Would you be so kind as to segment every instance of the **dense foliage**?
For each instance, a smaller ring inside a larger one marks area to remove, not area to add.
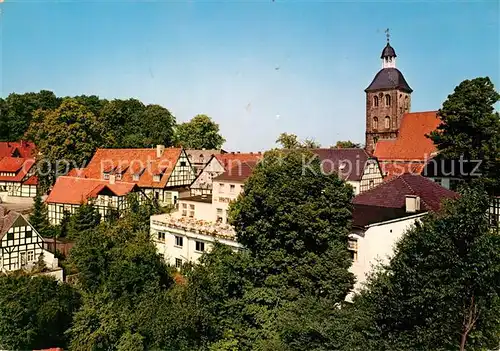
[[[413,229],[408,231],[396,247],[395,254],[390,263],[375,275],[357,303],[360,311],[370,315],[371,321],[362,328],[371,327],[375,338],[368,339],[373,349],[388,350],[483,350],[497,348],[500,342],[500,237],[490,229],[487,214],[489,199],[481,191],[465,190],[460,199],[447,205],[442,213],[429,215]]]
[[[188,122],[183,123],[177,126],[176,130],[177,138],[177,143],[185,148],[200,149],[220,149],[225,140],[219,133],[219,125],[213,122],[211,118],[205,115],[197,115]]]
[[[304,141],[300,141],[297,136],[298,135],[286,133],[281,133],[278,137],[276,141],[282,148],[287,149],[294,149],[305,148],[310,149],[319,148],[322,146],[312,139],[308,138],[307,137]]]
[[[67,344],[68,339],[65,333],[72,321],[73,315],[79,308],[80,298],[75,289],[66,284],[60,284],[52,278],[46,277],[36,277],[20,274],[7,276],[0,274],[0,350],[30,350],[50,347],[56,345],[63,347]]]
[[[463,159],[469,161],[481,160],[481,165],[477,173],[481,173],[480,181],[484,183],[488,190],[500,196],[500,114],[495,111],[495,105],[500,99],[500,95],[495,89],[494,85],[488,77],[462,81],[443,104],[439,112],[441,123],[437,130],[431,133],[430,137],[436,145],[442,156],[452,159]],[[464,177],[466,181],[476,180],[478,177]]]

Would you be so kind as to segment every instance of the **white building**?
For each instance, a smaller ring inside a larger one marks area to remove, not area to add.
[[[356,196],[353,201],[354,206],[353,217],[353,227],[349,240],[348,248],[352,255],[353,261],[351,268],[356,277],[355,292],[360,290],[374,266],[380,263],[388,263],[397,242],[404,234],[408,230],[429,211],[436,211],[440,209],[442,200],[455,198],[457,194],[424,177],[407,173],[393,179],[375,188]]]
[[[225,171],[220,175],[213,178],[213,188],[212,195],[203,194],[179,199],[178,208],[174,213],[159,215],[151,217],[151,234],[159,253],[163,256],[166,261],[172,265],[179,267],[184,263],[190,261],[196,262],[206,250],[210,250],[216,241],[226,245],[236,250],[243,247],[236,241],[236,235],[234,229],[228,222],[228,210],[230,202],[235,200],[244,189],[244,182],[251,174],[257,163],[255,161],[240,164]]]
[[[63,280],[62,269],[58,267],[58,261],[52,253],[43,249],[43,239],[22,214],[13,211],[9,211],[0,205],[0,272],[12,272],[20,269],[24,269],[29,271],[35,267],[41,254],[43,254],[43,259],[50,274],[61,280]]]

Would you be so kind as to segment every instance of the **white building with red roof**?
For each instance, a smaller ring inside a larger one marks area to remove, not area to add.
[[[262,152],[252,153],[254,152],[248,153],[231,152],[229,153],[217,154],[213,155],[206,165],[198,175],[191,185],[191,195],[212,195],[212,190],[213,178],[214,178],[222,174],[226,171],[234,167],[238,167],[249,162],[255,162],[263,158]]]
[[[381,262],[387,263],[393,252],[395,243],[421,218],[431,211],[438,211],[441,207],[443,200],[455,198],[459,195],[422,176],[407,173],[396,177],[372,189],[358,195],[353,200],[353,227],[349,240],[349,247],[353,260],[351,270],[356,276],[355,291],[359,290],[374,266]]]
[[[24,158],[7,156],[0,159],[0,197],[3,201],[8,202],[12,200],[11,197],[33,197],[36,195],[38,180],[35,174],[36,166],[34,158]]]
[[[112,182],[117,184],[126,183],[136,184],[148,197],[156,199],[162,205],[174,205],[184,192],[189,194],[189,187],[195,178],[195,172],[184,149],[178,148],[166,148],[159,144],[155,149],[98,149],[86,168],[75,171],[71,174],[79,177]]]
[[[112,211],[117,211],[119,213],[128,208],[127,195],[137,192],[139,196],[144,196],[137,184],[126,182],[115,182],[107,180],[64,176],[58,177],[50,193],[45,201],[48,208],[48,212],[49,222],[54,225],[58,225],[63,217],[65,212],[72,214],[83,204],[92,203],[104,220]]]
[[[216,172],[212,180],[211,194],[201,194],[179,199],[178,210],[170,214],[162,214],[151,217],[151,235],[159,252],[167,262],[179,268],[185,262],[198,260],[205,251],[210,250],[216,240],[236,250],[242,247],[236,240],[236,235],[234,229],[228,222],[228,209],[230,202],[235,200],[244,190],[244,183],[251,175],[259,160],[262,155],[258,154],[236,154],[226,157],[222,157],[214,161],[212,165],[229,168],[221,172]],[[215,155],[214,160],[219,156],[226,155]]]

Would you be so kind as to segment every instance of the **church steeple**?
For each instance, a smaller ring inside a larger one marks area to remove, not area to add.
[[[387,38],[387,43],[383,50],[381,55],[382,63],[382,68],[396,68],[396,58],[397,56],[394,49],[390,44],[390,38],[389,29],[386,29],[385,33]]]
[[[390,44],[390,39],[389,30],[385,30],[387,42],[382,51],[381,57],[382,61],[382,69],[377,73],[369,86],[365,89],[366,97],[366,130],[365,134],[366,138],[365,143],[367,152],[371,154],[374,152],[375,144],[380,140],[389,140],[397,138],[403,115],[410,112],[412,90],[406,81],[403,75],[396,67],[396,54],[394,49]]]

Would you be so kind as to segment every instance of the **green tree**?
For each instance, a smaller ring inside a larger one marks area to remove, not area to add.
[[[500,96],[489,78],[485,77],[462,81],[449,96],[439,111],[439,117],[442,123],[429,136],[443,156],[452,159],[458,159],[462,157],[467,161],[482,160],[481,169],[482,177],[490,191],[500,193],[500,116],[493,106],[500,100]],[[472,180],[466,176],[466,180]]]
[[[46,204],[42,200],[42,198],[39,190],[37,192],[34,198],[33,206],[33,210],[29,217],[29,222],[38,233],[44,237],[50,236],[52,232],[50,226],[48,218],[48,213]]]
[[[72,287],[48,277],[34,277],[26,275],[0,275],[0,315],[0,349],[29,350],[53,347],[66,347],[67,339],[65,332],[71,323],[73,313],[79,308],[80,302],[79,295]]]
[[[39,150],[44,156],[39,162],[43,165],[40,166],[39,178],[45,186],[53,184],[57,175],[62,175],[74,167],[81,167],[90,160],[96,149],[102,144],[105,137],[105,129],[92,112],[84,105],[73,99],[66,99],[56,110],[38,110],[34,113],[32,122],[27,133],[28,138],[35,142]]]
[[[283,149],[302,149],[300,148],[308,149],[312,149],[319,148],[322,146],[313,140],[314,139],[307,138],[303,141],[300,141],[297,136],[298,135],[286,133],[281,133],[277,139],[276,143],[280,144]]]
[[[351,213],[352,188],[336,176],[323,174],[319,160],[310,152],[297,150],[288,152],[274,151],[266,153],[263,162],[257,166],[245,187],[244,195],[231,206],[231,217],[237,233],[238,241],[249,250],[251,256],[255,258],[256,270],[263,276],[255,278],[259,281],[265,281],[268,275],[272,275],[277,283],[285,282],[291,290],[331,298],[336,301],[342,301],[353,284],[353,277],[348,271],[351,263],[347,249],[347,243]]]
[[[153,145],[161,145],[170,146],[174,145],[174,129],[176,122],[175,117],[171,114],[169,110],[159,105],[148,105],[142,113],[141,124],[141,130],[143,134],[143,139],[144,147],[149,147]]]
[[[77,209],[74,214],[71,218],[69,225],[68,236],[73,239],[79,237],[90,230],[94,229],[99,225],[101,217],[98,211],[92,204],[88,203],[82,203]]]
[[[408,231],[396,246],[395,253],[389,265],[379,270],[357,302],[370,314],[373,321],[372,328],[368,322],[364,327],[377,337],[371,349],[398,350],[481,350],[498,348],[500,341],[500,284],[495,283],[500,281],[500,237],[490,230],[487,215],[489,200],[481,191],[467,189],[460,199],[446,205],[442,214],[429,214],[414,228]]]
[[[346,148],[361,148],[361,144],[352,142],[353,141],[346,140],[348,141],[336,141],[338,142],[334,145],[336,146],[331,146],[331,148],[345,149]]]
[[[200,149],[204,148],[207,149],[220,149],[226,140],[219,134],[219,125],[213,121],[210,117],[200,114],[194,117],[188,122],[183,123],[177,126],[176,131],[176,135],[178,144],[185,148]]]
[[[115,99],[104,105],[99,118],[107,129],[110,131],[110,137],[105,144],[106,147],[123,148],[131,148],[144,147],[143,142],[140,138],[142,137],[141,133],[141,129],[143,125],[142,117],[146,107],[142,102],[136,99],[121,100]]]
[[[2,112],[7,125],[7,129],[0,129],[0,140],[12,141],[21,139],[25,133],[27,131],[35,111],[39,109],[48,110],[57,108],[61,104],[61,99],[56,97],[52,91],[42,90],[39,93],[33,93],[33,92],[22,94],[11,93],[5,100],[4,109]]]

